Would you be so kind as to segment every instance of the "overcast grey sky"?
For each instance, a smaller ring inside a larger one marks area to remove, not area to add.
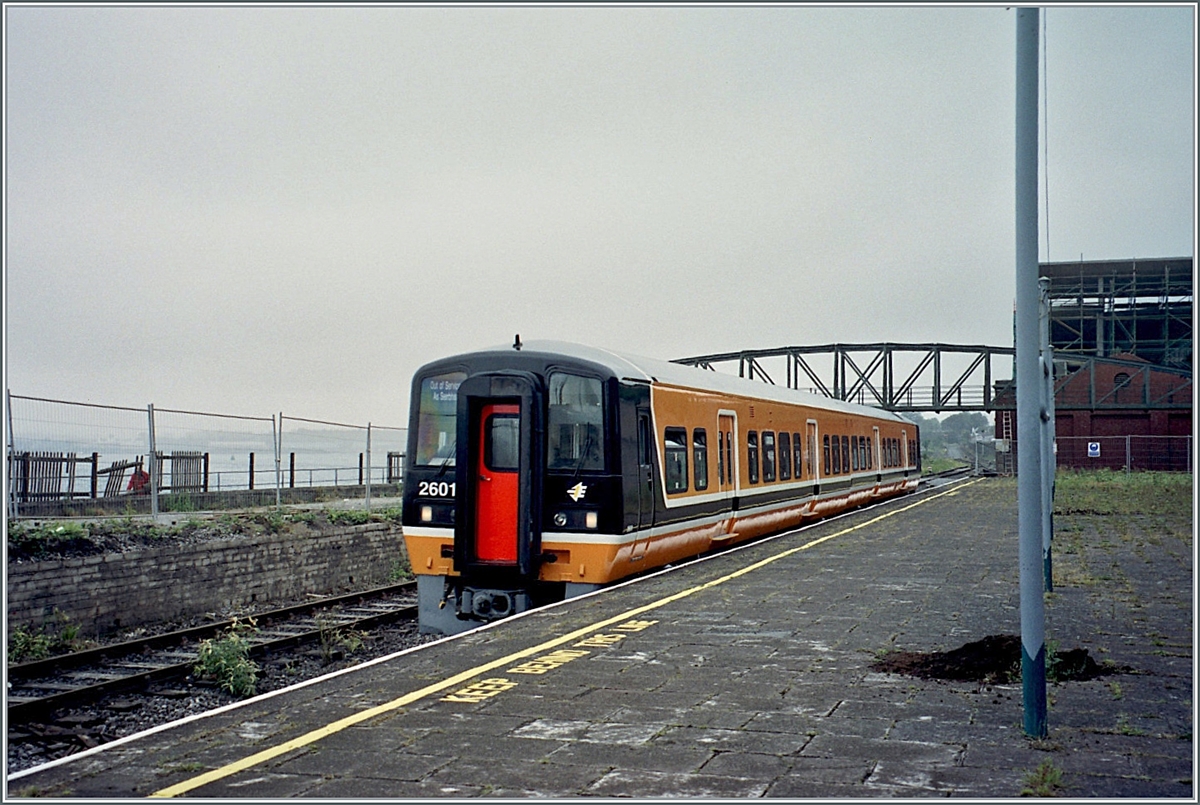
[[[891,340],[1011,344],[1014,286],[1013,169],[1015,10],[1003,8],[591,8],[5,7],[6,214],[5,382],[14,394],[123,405],[405,424],[411,375],[421,363],[459,351],[533,338],[565,339],[661,358],[792,344]],[[1195,233],[1195,9],[1190,7],[1052,7],[1047,13],[1050,260],[1193,256]]]

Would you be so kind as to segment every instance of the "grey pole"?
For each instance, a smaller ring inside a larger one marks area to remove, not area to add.
[[[1038,151],[1038,73],[1039,9],[1021,8],[1017,10],[1016,57],[1015,196],[1016,307],[1015,348],[1016,357],[1018,514],[1024,733],[1039,739],[1048,735],[1045,669],[1042,533],[1042,497],[1040,419],[1043,383],[1038,358]]]

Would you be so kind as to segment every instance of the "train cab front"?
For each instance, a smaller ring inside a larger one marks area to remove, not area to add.
[[[534,607],[541,548],[539,479],[543,472],[545,389],[541,377],[528,371],[501,370],[470,373],[454,371],[420,379],[415,454],[405,486],[404,532],[418,587],[421,632],[454,634]]]

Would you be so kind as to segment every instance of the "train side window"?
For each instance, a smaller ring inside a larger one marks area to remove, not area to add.
[[[868,462],[867,437],[859,437],[858,440],[859,462],[859,468],[863,470],[869,469]]]
[[[831,437],[832,443],[832,467],[831,472],[836,475],[841,473],[841,461],[840,440],[839,436],[835,435]]]
[[[873,451],[871,447],[870,438],[867,436],[866,457],[866,466],[868,470],[873,469]]]
[[[666,493],[671,494],[686,492],[688,488],[688,453],[686,428],[666,427],[664,434],[664,452]]]
[[[762,434],[762,473],[764,482],[770,482],[775,480],[776,468],[775,433],[772,431],[764,431]]]
[[[850,453],[849,436],[841,436],[842,456],[842,462],[843,472],[849,473],[851,469],[850,462]]]
[[[707,473],[708,469],[708,459],[706,429],[697,427],[693,432],[693,459],[694,485],[696,490],[705,490],[708,485]]]
[[[799,480],[802,474],[803,461],[801,437],[799,433],[793,432],[792,436],[793,446],[793,465],[795,469],[795,477]]]
[[[791,438],[789,433],[781,431],[778,435],[779,465],[779,480],[789,480],[791,476]]]
[[[752,430],[747,432],[747,465],[749,480],[750,483],[758,483],[758,433]]]
[[[858,442],[859,436],[851,436],[850,450],[851,468],[852,471],[858,471],[860,468],[859,461]]]
[[[823,438],[824,464],[824,474],[829,476],[832,472],[831,463],[831,454],[830,437],[826,434]]]

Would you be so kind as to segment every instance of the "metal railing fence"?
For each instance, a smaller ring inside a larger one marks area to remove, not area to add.
[[[372,487],[392,489],[401,482],[407,428],[345,424],[283,415],[247,416],[157,408],[152,404],[140,409],[15,395],[6,393],[7,460],[5,465],[7,508],[10,518],[118,509],[134,512],[204,508],[217,503],[216,496],[242,492],[242,499],[258,505],[301,499],[301,491],[334,487],[340,497],[363,497],[370,508]]]

